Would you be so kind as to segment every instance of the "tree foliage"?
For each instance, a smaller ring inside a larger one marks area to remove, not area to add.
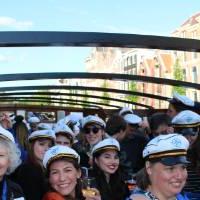
[[[180,63],[179,59],[176,59],[173,70],[173,75],[175,80],[179,80],[182,81],[184,80],[184,76],[182,68],[180,64]],[[180,86],[173,86],[173,92],[176,92],[182,95],[185,95],[186,93],[186,89],[184,87]]]
[[[110,104],[110,100],[106,99],[103,99],[99,102],[106,104]],[[109,93],[104,91],[102,94],[102,97],[108,97],[109,98],[110,97]],[[104,81],[101,87],[104,88],[108,88],[108,84],[104,79]]]
[[[137,90],[137,86],[135,82],[134,81],[130,81],[132,82],[129,82],[128,86],[128,90],[131,91],[136,92]],[[127,100],[128,100],[132,102],[137,102],[139,98],[138,96],[132,95],[128,95],[126,96]]]

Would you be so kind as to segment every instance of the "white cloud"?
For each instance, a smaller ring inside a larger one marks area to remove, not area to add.
[[[4,16],[0,16],[0,27],[2,26],[6,27],[15,28],[21,30],[25,30],[31,28],[33,26],[33,22],[31,21],[17,21],[16,19],[9,17]]]

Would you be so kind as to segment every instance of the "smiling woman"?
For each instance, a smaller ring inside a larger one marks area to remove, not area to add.
[[[43,160],[43,164],[47,171],[47,174],[50,186],[50,189],[43,198],[43,200],[78,200],[101,200],[101,196],[100,198],[98,191],[96,192],[94,196],[84,198],[81,192],[81,186],[80,182],[81,172],[79,162],[80,162],[80,158],[78,154],[72,149],[70,147],[58,145],[51,148],[46,152]]]
[[[10,133],[6,130],[0,127],[0,199],[4,200],[9,199],[18,198],[23,200],[24,196],[22,190],[19,185],[9,180],[6,175],[11,174],[21,162],[20,157],[20,150],[19,150],[14,142],[14,138],[13,138],[11,133]]]
[[[146,161],[145,166],[142,170],[138,172],[137,177],[137,185],[139,189],[133,192],[133,195],[129,198],[132,200],[170,200],[174,199],[178,200],[180,195],[182,200],[188,200],[180,194],[186,182],[187,176],[187,172],[186,165],[189,163],[186,158],[187,150],[189,146],[189,142],[182,136],[178,134],[169,134],[167,135],[161,135],[156,137],[149,142],[146,146],[143,152],[143,156]]]
[[[97,187],[102,197],[102,200],[123,200],[127,197],[129,193],[128,188],[125,184],[125,183],[122,179],[121,170],[120,172],[119,165],[119,157],[120,147],[119,143],[116,139],[112,138],[108,138],[101,141],[95,145],[92,151],[93,159],[93,173],[97,183]]]

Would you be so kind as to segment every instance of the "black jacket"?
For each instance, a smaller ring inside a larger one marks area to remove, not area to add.
[[[41,200],[43,196],[47,191],[47,180],[45,176],[45,174],[42,168],[42,167],[36,165],[30,162],[26,162],[19,166],[15,172],[12,176],[12,180],[19,184],[21,187],[24,193],[26,200]]]
[[[4,178],[4,181],[6,181],[7,187],[7,200],[13,200],[17,198],[21,198],[20,197],[24,199],[25,199],[24,196],[24,195],[20,186],[12,181],[6,178]],[[0,184],[1,196],[2,194],[3,186],[3,182],[1,182]]]

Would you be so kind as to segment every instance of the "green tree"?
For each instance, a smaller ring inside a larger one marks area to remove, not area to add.
[[[181,67],[179,59],[176,59],[173,70],[173,76],[175,80],[179,80],[182,81],[184,80],[184,76],[183,71]],[[186,93],[186,89],[184,87],[180,86],[173,86],[173,87],[172,91],[175,92],[180,93],[178,94],[185,95]]]
[[[99,102],[106,104],[110,104],[110,100],[106,99],[103,99]],[[109,93],[104,91],[102,94],[102,97],[108,97],[109,98],[110,97]],[[104,79],[104,81],[101,87],[104,88],[108,88],[108,84]]]
[[[90,99],[86,96],[84,97],[82,97],[83,102],[84,101],[88,101]],[[86,107],[90,105],[90,103],[86,103],[86,104],[81,107]],[[85,95],[88,95],[88,92],[86,90],[82,93]]]
[[[133,81],[132,81],[128,83],[128,90],[131,91],[136,92],[137,90],[137,86],[135,82]],[[132,102],[137,102],[139,98],[138,96],[132,95],[126,95],[126,99]]]

